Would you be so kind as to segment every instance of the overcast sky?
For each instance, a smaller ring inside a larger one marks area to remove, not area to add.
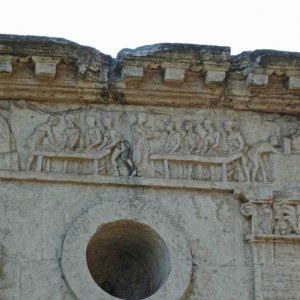
[[[300,0],[186,0],[182,1],[174,0],[87,0],[83,1],[71,0],[53,0],[49,1],[37,0],[1,0],[0,32],[4,33],[28,35],[37,35],[62,37],[84,45],[88,45],[114,57],[123,48],[133,48],[144,45],[165,42],[204,44],[230,46],[232,54],[237,54],[243,51],[258,49],[273,49],[300,52]]]

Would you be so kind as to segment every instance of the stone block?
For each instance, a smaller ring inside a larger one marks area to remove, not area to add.
[[[19,264],[9,260],[5,259],[3,260],[1,265],[1,258],[0,260],[0,299],[20,300],[20,266]]]
[[[143,67],[126,66],[122,69],[121,74],[121,79],[124,80],[124,79],[129,80],[141,80],[143,77]]]
[[[266,74],[257,74],[249,73],[247,77],[247,85],[250,86],[263,86],[268,84],[268,75]]]
[[[288,79],[288,88],[289,90],[300,89],[300,76],[290,76]]]
[[[185,75],[185,69],[179,68],[166,68],[164,72],[164,82],[168,82],[179,83],[184,81]]]
[[[12,57],[8,56],[1,56],[0,59],[0,74],[8,74],[12,73]]]
[[[41,198],[38,191],[34,191],[31,186],[23,187],[5,184],[6,186],[0,185],[1,193],[2,196],[0,200],[0,241],[4,248],[7,249],[7,255],[14,258],[19,261],[40,260],[42,251],[42,243],[41,228],[42,224],[41,211]],[[24,201],[24,195],[26,195],[26,200]]]
[[[65,299],[65,294],[70,299],[71,299],[64,282],[62,278],[61,271],[58,262],[54,260],[45,260],[47,261],[30,262],[26,262],[22,263],[21,270],[21,299],[27,300],[54,299]]]
[[[54,78],[56,74],[56,63],[38,62],[36,62],[35,65],[35,75],[38,77],[43,77]]]
[[[225,80],[226,74],[224,71],[215,71],[209,70],[206,72],[205,79],[205,84],[216,83],[221,83]]]

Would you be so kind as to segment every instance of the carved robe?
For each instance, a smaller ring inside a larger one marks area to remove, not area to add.
[[[133,154],[133,159],[136,165],[139,174],[143,175],[147,174],[148,166],[149,159],[150,147],[148,139],[148,135],[145,127],[137,123],[132,126],[133,141],[134,145]]]

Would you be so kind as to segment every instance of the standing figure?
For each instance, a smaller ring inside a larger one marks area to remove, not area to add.
[[[178,151],[181,145],[182,141],[182,137],[181,133],[176,131],[175,128],[175,123],[171,121],[168,121],[166,124],[167,138],[166,136],[165,142],[163,148],[163,152],[166,153],[173,153]]]
[[[131,128],[133,139],[133,159],[138,172],[138,176],[143,176],[147,175],[148,171],[149,157],[150,149],[149,140],[158,137],[160,134],[152,132],[149,133],[145,125],[147,121],[147,114],[143,113],[139,113],[137,117],[137,123],[133,124]]]
[[[100,145],[102,141],[102,133],[100,128],[96,126],[96,117],[94,116],[86,116],[85,120],[86,122],[87,128],[85,131],[85,141],[86,151],[91,151],[96,150],[99,145],[100,147]]]
[[[226,139],[226,143],[228,147],[228,154],[231,155],[237,153],[244,153],[246,149],[246,145],[243,137],[241,133],[237,131],[234,131],[233,127],[233,123],[230,121],[225,121],[224,124],[224,129],[227,134]],[[233,170],[229,170],[228,173],[233,173],[233,176],[235,180],[240,181],[238,182],[244,181],[244,177],[246,177],[246,182],[249,175],[249,171],[248,169],[246,160],[244,154],[241,159],[241,163],[240,161],[234,161],[231,165]]]
[[[220,132],[215,129],[211,120],[207,119],[203,122],[203,126],[207,133],[204,138],[204,145],[202,150],[201,153],[203,155],[213,156],[217,154],[217,151],[220,144]],[[214,181],[215,180],[217,179],[217,171],[216,166],[212,165],[210,165],[210,179]]]
[[[38,126],[29,138],[29,140],[28,145],[31,153],[36,150],[43,150],[54,151],[58,150],[58,143],[53,133],[53,127],[59,125],[60,121],[59,117],[54,115],[50,115],[47,121],[39,125]],[[30,170],[31,167],[34,160],[35,155],[30,155],[30,156],[27,161],[26,170]],[[46,144],[44,139],[48,139],[48,143]]]
[[[204,128],[205,129],[207,133],[204,138],[204,145],[202,150],[202,154],[205,155],[213,155],[215,154],[218,147],[219,147],[220,141],[220,132],[214,129],[212,120],[206,119],[203,124]]]
[[[260,216],[259,223],[259,227],[260,233],[267,234],[272,234],[273,232],[274,223],[273,222],[273,214],[272,209],[269,204],[265,204],[263,205],[262,205],[260,210],[259,211],[259,218]]]
[[[191,121],[187,120],[188,121],[184,121],[184,128],[186,132],[185,136],[183,137],[182,150],[185,154],[194,154],[198,148],[200,143],[201,138],[200,135],[195,132],[193,128],[193,124]]]
[[[224,124],[224,129],[227,134],[226,141],[228,148],[229,154],[231,154],[241,152],[243,151],[245,144],[244,138],[243,137],[240,132],[237,132],[233,130],[233,123],[230,121],[225,121]]]
[[[122,162],[128,170],[128,175],[134,175],[134,171],[135,171],[133,162],[130,158],[130,146],[128,142],[124,138],[121,133],[114,128],[112,119],[108,118],[103,119],[103,124],[105,129],[103,141],[97,150],[102,150],[109,149],[111,152],[110,157],[110,161],[113,168],[113,175],[117,176],[120,175],[120,162]]]
[[[186,133],[183,138],[182,148],[181,150],[185,155],[195,154],[196,151],[199,147],[200,142],[201,138],[200,135],[195,132],[194,131],[193,125],[192,121],[188,120],[186,120],[183,125],[186,132]],[[192,175],[193,167],[192,163],[185,163],[183,166],[183,178],[188,179],[192,179]],[[203,167],[199,166],[198,167],[199,178],[202,178],[202,168]]]
[[[69,151],[81,151],[83,148],[83,135],[82,131],[75,123],[75,119],[74,115],[70,114],[65,115],[66,127],[64,131],[62,140],[60,145],[60,149],[62,150]]]
[[[248,160],[252,165],[251,177],[251,181],[256,181],[258,172],[260,170],[262,174],[264,184],[265,183],[267,182],[267,172],[264,160],[263,159],[263,155],[271,153],[277,154],[281,154],[281,152],[276,149],[275,146],[278,146],[278,138],[273,135],[269,137],[267,141],[262,141],[258,142],[251,147],[250,148],[246,154]]]

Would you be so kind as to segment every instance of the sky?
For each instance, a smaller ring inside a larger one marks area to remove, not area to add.
[[[230,46],[232,55],[246,51],[258,49],[270,49],[300,52],[300,0],[194,0],[186,0],[182,1],[174,0],[88,0],[83,1],[73,0],[2,0],[1,6],[0,33],[27,35],[36,35],[56,37],[62,37],[78,43],[96,48],[102,52],[115,57],[122,48],[135,48],[139,46],[165,42],[188,43],[206,45]]]

